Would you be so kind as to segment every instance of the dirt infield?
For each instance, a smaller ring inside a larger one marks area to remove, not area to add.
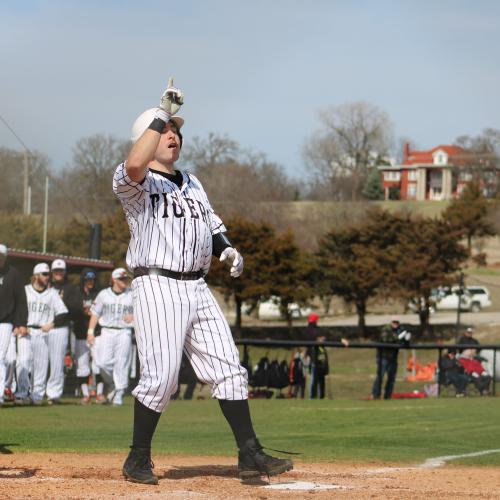
[[[383,464],[357,464],[296,463],[295,470],[270,480],[272,488],[303,488],[292,490],[278,490],[266,488],[267,480],[259,481],[252,484],[243,484],[238,480],[235,460],[225,457],[157,456],[155,460],[155,471],[161,478],[159,486],[143,486],[124,481],[120,471],[124,455],[112,454],[21,454],[0,454],[0,499],[12,499],[69,498],[73,499],[152,498],[251,498],[263,499],[312,497],[317,499],[328,498],[427,498],[500,498],[500,471],[498,467],[485,467],[446,466],[437,468],[407,467]]]

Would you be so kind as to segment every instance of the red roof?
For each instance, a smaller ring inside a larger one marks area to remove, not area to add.
[[[408,151],[409,155],[404,157],[403,165],[422,164],[433,164],[433,153],[439,150],[443,151],[449,155],[449,163],[453,163],[453,156],[460,156],[467,153],[464,149],[460,147],[451,145],[439,145],[427,151]]]

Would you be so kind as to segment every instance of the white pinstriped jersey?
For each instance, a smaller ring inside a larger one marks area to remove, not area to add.
[[[127,218],[131,234],[131,239],[127,254],[127,264],[130,269],[138,267],[158,267],[178,272],[203,271],[208,272],[212,255],[212,234],[227,231],[222,221],[214,212],[200,182],[194,175],[183,173],[183,183],[181,188],[158,171],[147,170],[145,180],[141,183],[133,182],[126,174],[125,163],[121,163],[116,169],[113,181],[113,190],[120,200]]]
[[[56,289],[52,288],[48,288],[41,292],[36,291],[31,284],[25,286],[28,306],[28,325],[40,327],[53,321],[53,320],[56,315],[68,313],[68,311],[64,303],[60,297]]]
[[[118,295],[109,287],[99,292],[91,308],[91,312],[99,317],[99,324],[101,327],[116,328],[132,328],[134,323],[127,323],[124,319],[124,315],[133,314],[133,300],[131,290],[126,290]]]

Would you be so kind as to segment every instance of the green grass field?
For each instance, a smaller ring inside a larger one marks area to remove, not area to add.
[[[476,398],[464,399],[444,398],[442,399],[375,401],[341,400],[254,400],[250,402],[257,433],[264,444],[272,448],[302,452],[300,459],[304,461],[337,461],[420,463],[431,457],[462,454],[500,448],[500,398]],[[70,400],[58,407],[4,407],[0,412],[0,446],[13,452],[51,451],[78,452],[126,452],[131,439],[132,399],[127,397],[124,407],[83,407]],[[234,456],[235,448],[229,429],[215,400],[174,401],[160,421],[154,441],[154,454],[216,455]],[[453,463],[500,465],[500,452],[488,455],[464,459]]]

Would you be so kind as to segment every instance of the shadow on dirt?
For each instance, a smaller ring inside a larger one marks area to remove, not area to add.
[[[33,477],[37,473],[39,469],[35,468],[31,469],[30,468],[8,467],[0,467],[0,479],[23,479]]]
[[[236,466],[208,465],[198,465],[196,466],[188,466],[172,467],[161,476],[160,477],[164,479],[174,479],[172,480],[184,479],[203,476],[228,477],[238,477],[238,471]]]
[[[176,480],[207,476],[220,477],[238,478],[238,470],[236,466],[208,465],[204,465],[202,466],[189,466],[173,467],[160,476],[160,479],[165,479]],[[241,482],[244,484],[251,485],[260,486],[269,484],[268,481],[263,480],[260,478],[253,478]]]
[[[19,446],[19,444],[17,443],[0,443],[0,454],[11,454],[15,453],[13,451],[8,448],[14,446]]]

